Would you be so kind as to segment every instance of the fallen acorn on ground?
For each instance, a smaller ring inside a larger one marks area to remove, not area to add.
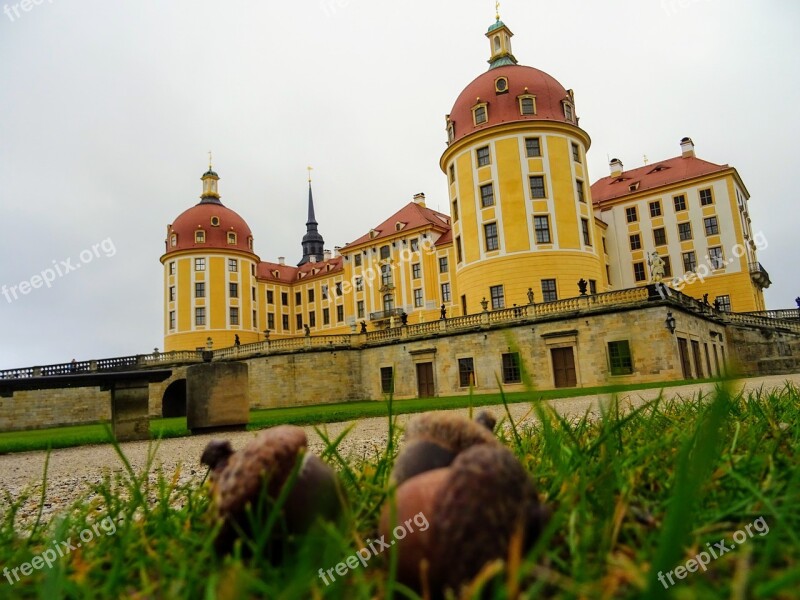
[[[406,430],[406,444],[398,456],[392,478],[397,485],[393,506],[391,498],[383,507],[379,531],[388,540],[395,540],[398,548],[398,580],[426,596],[439,597],[448,589],[457,592],[475,578],[487,564],[498,559],[507,560],[513,539],[519,535],[523,552],[530,548],[542,532],[549,515],[547,507],[541,504],[531,478],[511,451],[499,442],[492,433],[496,420],[488,413],[481,413],[474,422],[448,412],[431,412],[411,419]],[[421,512],[429,522],[429,528],[411,533],[397,531]]]
[[[213,502],[222,525],[214,545],[218,554],[229,553],[237,539],[261,545],[270,558],[278,559],[286,543],[296,536],[307,533],[318,520],[336,521],[341,516],[343,497],[336,473],[317,456],[307,451],[306,433],[299,427],[284,425],[261,431],[239,451],[234,452],[229,441],[211,440],[201,456],[201,462],[209,466]],[[269,532],[265,531],[272,511],[276,509],[279,502],[280,517]]]

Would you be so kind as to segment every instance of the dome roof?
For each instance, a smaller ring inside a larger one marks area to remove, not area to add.
[[[564,102],[574,103],[572,96],[555,78],[536,68],[519,65],[505,65],[493,68],[474,79],[459,95],[449,115],[454,128],[452,143],[470,134],[502,123],[546,120],[577,124],[573,105],[572,115],[574,120],[569,120],[565,115]],[[518,96],[529,94],[535,97],[535,114],[522,116]],[[472,109],[477,103],[487,103],[487,122],[474,126]],[[507,91],[496,92],[496,82],[501,76],[507,79]]]
[[[236,250],[253,253],[252,244],[252,234],[251,230],[243,218],[234,211],[224,206],[218,201],[209,201],[205,200],[180,214],[168,228],[167,253],[191,249],[195,250],[204,249]],[[202,229],[205,233],[205,242],[195,242],[195,233]],[[236,233],[235,243],[229,243],[228,233]],[[171,239],[173,234],[177,234],[176,245],[172,246]]]

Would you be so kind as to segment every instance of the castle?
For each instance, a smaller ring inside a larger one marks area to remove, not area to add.
[[[450,215],[427,208],[423,193],[360,237],[329,252],[318,229],[309,180],[307,231],[302,240],[302,256],[297,265],[264,261],[256,254],[253,234],[244,219],[221,202],[216,171],[203,173],[201,202],[182,213],[167,227],[166,250],[160,260],[164,268],[164,351],[227,347],[269,339],[381,329],[566,298],[642,286],[659,281],[726,312],[764,311],[763,289],[771,283],[758,258],[759,234],[753,234],[748,209],[749,194],[735,168],[699,159],[690,137],[680,140],[680,155],[627,171],[618,159],[610,160],[610,174],[591,184],[585,158],[592,140],[579,124],[575,94],[545,72],[519,64],[511,50],[512,31],[498,18],[485,33],[490,45],[489,67],[462,90],[446,118],[447,146],[439,161],[448,185]]]

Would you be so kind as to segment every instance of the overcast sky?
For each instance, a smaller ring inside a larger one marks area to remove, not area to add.
[[[299,261],[305,220],[307,164],[313,166],[316,213],[327,247],[349,243],[420,193],[426,192],[429,207],[447,211],[446,181],[437,164],[445,145],[444,118],[460,91],[487,67],[488,43],[483,33],[493,21],[494,3],[484,0],[379,2],[363,0],[312,0],[308,2],[41,0],[39,4],[0,0],[0,263],[0,285],[42,284],[15,299],[0,295],[0,369],[139,353],[163,346],[162,265],[166,224],[198,201],[208,151],[212,149],[223,202],[248,220],[261,260]],[[679,154],[679,139],[691,135],[700,158],[736,166],[750,192],[753,229],[764,234],[770,246],[759,255],[774,284],[765,294],[769,308],[792,307],[798,294],[798,199],[793,182],[800,99],[800,3],[795,0],[633,0],[534,2],[508,1],[501,5],[501,16],[514,32],[513,50],[520,63],[543,69],[575,92],[578,116],[593,142],[588,157],[592,182],[608,173],[608,157],[619,157],[628,169]],[[48,287],[34,278],[50,267],[57,273]]]

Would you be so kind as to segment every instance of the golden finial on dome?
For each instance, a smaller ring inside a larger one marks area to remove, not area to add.
[[[209,159],[209,171],[212,171],[212,152],[210,151],[208,151]]]
[[[311,176],[311,172],[313,169],[313,167],[309,166],[307,167],[308,173],[308,181],[310,184],[312,180]]]
[[[496,16],[496,20],[498,21],[500,20],[500,16],[499,12],[500,2],[498,1],[495,2]]]

